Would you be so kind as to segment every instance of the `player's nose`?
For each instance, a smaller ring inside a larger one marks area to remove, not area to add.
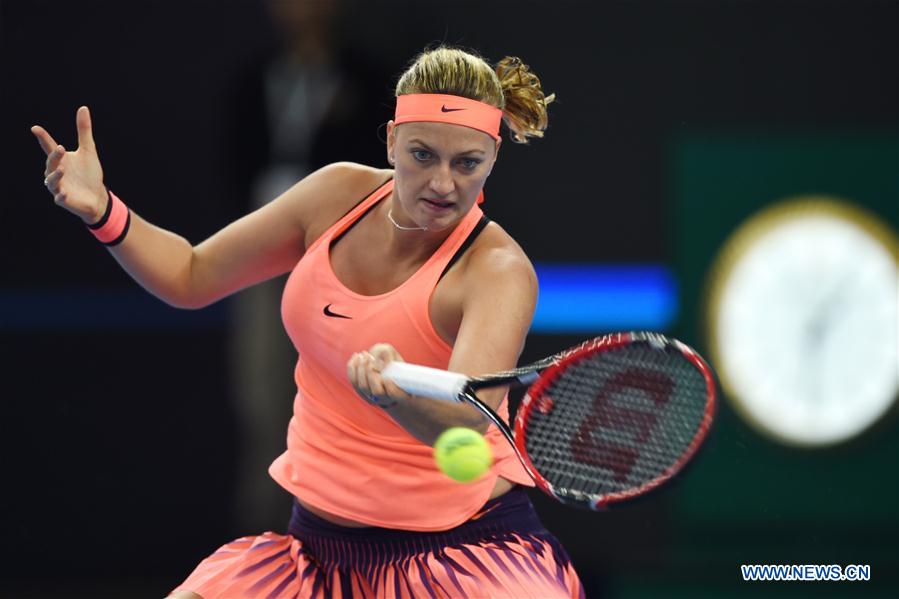
[[[442,167],[435,170],[430,181],[430,187],[434,192],[442,197],[447,196],[455,190],[455,184],[452,175],[448,167]]]

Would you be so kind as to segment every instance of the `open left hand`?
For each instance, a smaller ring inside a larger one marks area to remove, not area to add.
[[[89,110],[85,105],[78,109],[76,114],[79,148],[73,152],[67,152],[42,126],[34,126],[31,130],[47,157],[44,175],[44,184],[53,197],[56,204],[77,215],[89,224],[99,221],[105,211],[108,199],[106,189],[103,183],[103,172],[98,156],[92,133],[91,119]]]
[[[354,354],[347,363],[348,378],[356,391],[364,400],[372,404],[386,409],[394,406],[399,402],[409,399],[410,395],[406,393],[391,381],[381,380],[380,372],[392,361],[404,361],[402,357],[394,347],[388,344],[380,343],[373,346],[368,350]]]

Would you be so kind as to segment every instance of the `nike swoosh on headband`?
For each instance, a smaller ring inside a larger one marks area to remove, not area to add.
[[[502,109],[477,100],[449,94],[403,94],[396,97],[396,107],[394,121],[397,125],[409,122],[440,122],[464,126],[487,133],[496,140],[500,140],[499,132],[503,114]]]
[[[352,317],[336,313],[331,311],[329,307],[333,304],[329,304],[324,307],[323,312],[326,316],[333,317],[337,318],[352,319]]]

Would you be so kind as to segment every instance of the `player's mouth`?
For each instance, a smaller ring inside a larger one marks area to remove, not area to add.
[[[453,202],[449,202],[425,198],[421,198],[422,201],[427,208],[434,212],[441,213],[445,212],[452,208],[455,204]]]

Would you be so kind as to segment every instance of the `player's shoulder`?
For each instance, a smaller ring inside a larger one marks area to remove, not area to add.
[[[367,182],[377,180],[386,180],[392,175],[393,171],[389,169],[381,169],[358,163],[345,161],[332,163],[325,166],[316,171],[321,177],[339,181],[343,184],[350,184]]]
[[[307,245],[373,192],[393,177],[393,171],[388,169],[380,169],[352,162],[338,162],[324,166],[306,177],[303,182],[306,186],[309,201],[304,203],[302,208],[305,224]]]
[[[380,169],[358,163],[348,162],[337,162],[325,166],[317,170],[308,177],[319,191],[323,192],[319,199],[321,203],[357,203],[392,177],[393,171],[388,169]]]
[[[533,265],[523,249],[498,223],[491,221],[478,236],[469,250],[466,262],[466,277],[473,277],[477,285],[489,283],[508,285],[514,285],[518,288],[529,287],[536,291],[537,279]]]

